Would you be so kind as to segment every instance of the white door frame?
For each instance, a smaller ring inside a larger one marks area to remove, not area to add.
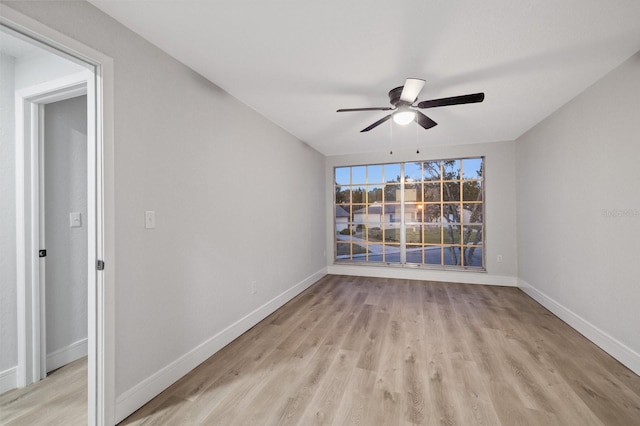
[[[87,207],[88,255],[89,265],[87,288],[95,288],[97,279],[95,268],[97,231],[96,227],[95,192],[88,189],[96,186],[95,159],[95,88],[93,72],[86,71],[16,91],[16,209],[17,231],[16,240],[18,272],[17,297],[18,348],[17,385],[22,387],[46,378],[46,353],[45,276],[46,258],[38,257],[38,251],[46,248],[44,228],[44,105],[87,94],[87,186],[88,190]],[[95,307],[88,303],[88,333],[95,329]]]
[[[91,127],[87,129],[92,136],[94,143],[88,145],[88,158],[92,158],[87,167],[93,170],[92,184],[88,186],[88,226],[94,229],[94,244],[89,245],[88,266],[95,285],[88,287],[88,301],[93,317],[89,314],[88,343],[88,425],[112,425],[115,421],[115,249],[114,167],[113,114],[113,59],[13,9],[5,4],[0,4],[0,23],[11,32],[43,48],[80,64],[91,70],[91,77],[87,82],[87,94],[93,92]],[[25,245],[32,242],[25,237],[27,229],[25,221],[26,204],[25,188],[17,192],[16,219],[22,218],[22,226],[16,222],[17,238],[21,233]],[[18,254],[18,262],[23,258],[22,268],[17,269],[17,279],[25,282],[32,269],[32,264],[25,262],[23,252]],[[30,167],[32,158],[25,159],[23,150],[21,160],[17,162],[16,168],[23,167],[22,174],[24,178],[24,166]],[[104,270],[96,271],[96,260],[104,261]],[[21,128],[24,137],[24,120],[21,126],[16,128],[16,136]],[[16,145],[16,160],[20,148]],[[22,207],[22,216],[17,213]]]

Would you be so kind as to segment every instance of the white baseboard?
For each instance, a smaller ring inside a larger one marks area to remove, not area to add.
[[[328,266],[328,274],[357,276],[374,277],[397,279],[406,279],[461,283],[506,286],[516,287],[518,282],[516,277],[493,275],[483,272],[447,270],[438,270],[418,268],[388,267],[389,266],[380,267],[368,265],[355,265],[335,264]]]
[[[57,351],[47,355],[47,371],[52,371],[87,355],[88,345],[87,339],[85,338]],[[17,388],[17,366],[0,372],[0,394],[13,389]]]
[[[116,398],[115,417],[116,423],[120,422],[156,396],[165,389],[238,337],[327,274],[327,269],[323,268],[274,298],[204,342],[173,362],[123,393]]]
[[[49,372],[70,363],[87,355],[88,351],[88,339],[86,338],[75,342],[68,346],[55,351],[47,355],[46,364],[46,370]]]
[[[0,372],[0,394],[13,389],[17,388],[17,367],[13,367]]]
[[[518,279],[518,285],[524,292],[546,308],[584,336],[638,375],[640,375],[640,355],[636,352],[621,342],[550,297],[537,289],[522,279]]]

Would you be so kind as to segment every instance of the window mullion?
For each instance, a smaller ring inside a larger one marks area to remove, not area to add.
[[[400,216],[401,214],[400,223],[400,264],[406,264],[406,237],[405,214],[405,178],[404,167],[405,163],[400,163],[400,170],[401,173],[400,178]]]

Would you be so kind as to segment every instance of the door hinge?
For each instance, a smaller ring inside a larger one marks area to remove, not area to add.
[[[41,249],[43,250],[39,250],[39,257],[41,258],[46,257],[47,253],[46,249]]]
[[[99,272],[100,271],[104,270],[104,265],[105,267],[104,261],[100,260],[97,260],[96,264],[96,268]]]

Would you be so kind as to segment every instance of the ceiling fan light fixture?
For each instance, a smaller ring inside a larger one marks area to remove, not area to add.
[[[393,113],[393,118],[394,122],[400,125],[405,125],[415,120],[415,116],[416,116],[415,112],[407,108],[405,109],[399,109],[394,115]]]
[[[405,85],[397,87],[389,91],[388,95],[392,107],[372,107],[358,108],[338,109],[337,112],[363,111],[393,111],[360,131],[361,133],[369,131],[391,119],[399,125],[406,125],[413,121],[424,129],[430,129],[438,124],[420,111],[422,109],[481,102],[484,100],[484,92],[471,94],[417,102],[418,96],[424,85],[425,81],[421,79],[409,78],[405,80]]]

